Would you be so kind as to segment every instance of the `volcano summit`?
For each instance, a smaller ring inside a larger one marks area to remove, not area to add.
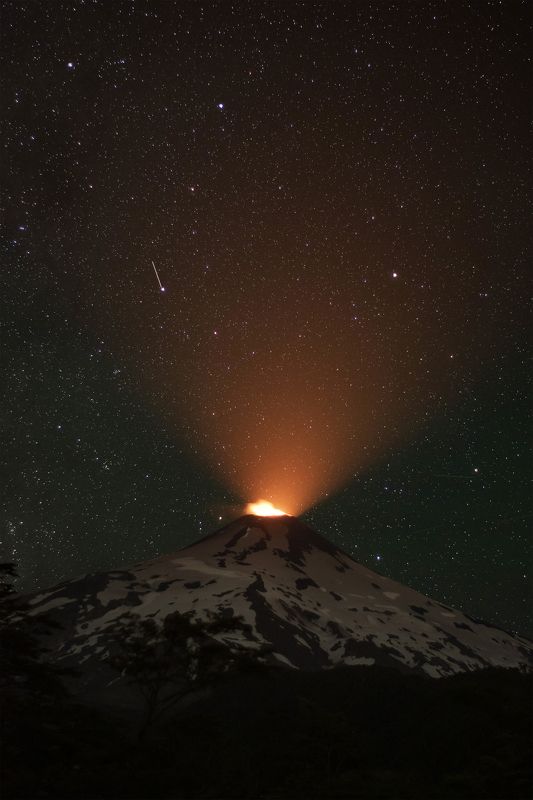
[[[363,566],[297,519],[289,516],[265,517],[246,515],[185,549],[122,570],[88,575],[27,598],[31,615],[45,614],[61,626],[46,641],[61,662],[78,664],[87,677],[105,659],[120,628],[121,619],[131,612],[160,621],[173,612],[190,613],[201,618],[206,613],[227,617],[240,616],[250,628],[239,644],[252,650],[268,646],[276,663],[296,668],[314,670],[341,664],[387,666],[436,678],[492,666],[529,669],[533,661],[533,643],[471,618]]]

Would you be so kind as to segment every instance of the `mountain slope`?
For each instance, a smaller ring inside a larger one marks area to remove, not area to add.
[[[63,629],[49,640],[59,658],[83,664],[87,671],[97,668],[111,647],[122,617],[129,612],[161,619],[174,611],[242,616],[251,627],[249,638],[241,644],[253,648],[269,642],[277,662],[298,668],[317,669],[340,663],[367,665],[378,664],[437,677],[492,666],[525,668],[533,662],[533,643],[472,619],[362,566],[294,517],[244,517],[187,548],[134,566],[129,569],[89,575],[28,598],[32,614],[48,613]]]

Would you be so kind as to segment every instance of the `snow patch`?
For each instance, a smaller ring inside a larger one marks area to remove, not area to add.
[[[224,577],[228,577],[237,578],[244,582],[249,581],[249,575],[248,571],[234,571],[219,567],[209,564],[204,561],[190,557],[186,557],[179,560],[173,560],[173,564],[177,567],[207,575],[214,575]]]
[[[353,665],[371,666],[375,664],[375,659],[367,657],[353,657],[351,656],[344,659],[345,663]]]
[[[72,598],[62,597],[60,598],[55,598],[49,601],[42,606],[35,610],[40,614],[44,613],[52,609],[61,607],[77,602],[75,599]]]

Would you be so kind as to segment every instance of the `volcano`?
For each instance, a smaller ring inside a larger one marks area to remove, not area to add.
[[[241,617],[250,626],[240,645],[251,650],[268,646],[276,663],[303,670],[317,670],[340,665],[380,665],[435,678],[490,667],[530,669],[533,659],[533,643],[472,618],[366,568],[293,516],[262,517],[250,515],[240,518],[189,547],[124,569],[87,575],[26,598],[32,616],[45,615],[57,624],[46,640],[57,661],[80,668],[87,684],[100,672],[122,621],[130,612],[160,621],[173,612]]]

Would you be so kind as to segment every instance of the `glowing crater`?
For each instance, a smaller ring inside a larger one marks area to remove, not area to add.
[[[253,503],[248,503],[246,509],[246,513],[258,516],[284,516],[288,513],[275,507],[268,501],[260,500]]]

